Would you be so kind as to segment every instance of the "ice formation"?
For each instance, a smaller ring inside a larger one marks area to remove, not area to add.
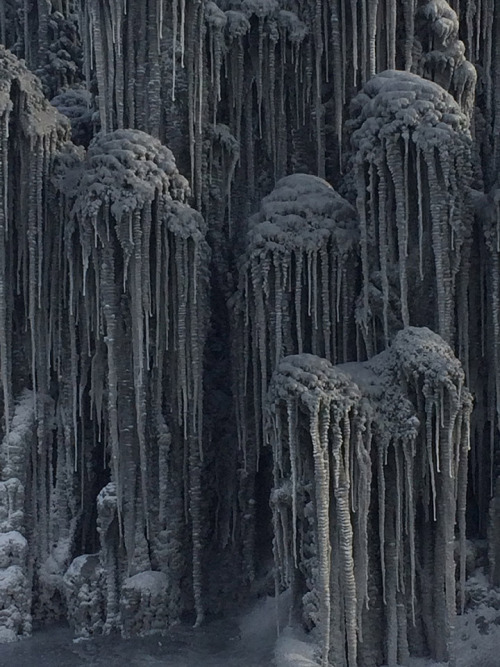
[[[68,89],[51,99],[51,104],[57,108],[62,114],[70,119],[72,130],[72,140],[75,144],[87,146],[91,139],[97,123],[95,119],[96,112],[92,107],[92,98],[88,91],[84,88],[77,87]]]
[[[119,581],[151,568],[151,561],[158,562],[156,550],[167,522],[185,507],[189,515],[178,517],[179,540],[190,527],[192,557],[192,587],[198,621],[202,620],[201,548],[202,360],[206,323],[206,264],[208,257],[203,218],[183,201],[189,193],[187,182],[178,172],[172,153],[155,138],[138,130],[121,130],[100,134],[91,142],[73,194],[69,198],[73,223],[66,233],[66,256],[69,281],[69,309],[80,338],[79,362],[71,365],[72,408],[74,423],[83,418],[81,394],[88,391],[88,416],[95,422],[94,447],[104,447],[103,458],[108,456],[114,490],[114,531],[110,537],[99,512],[101,543],[104,551],[115,549],[115,557],[104,566],[117,561],[118,571],[113,576]],[[169,478],[183,460],[185,477],[174,484]],[[108,590],[108,606],[113,607],[124,593]],[[70,345],[76,345],[76,334],[70,330]],[[106,504],[103,497],[98,503],[98,510]]]
[[[415,66],[417,73],[436,82],[452,94],[459,105],[465,113],[471,116],[474,108],[477,73],[475,67],[465,57],[465,45],[459,38],[459,22],[457,12],[444,0],[429,0],[420,5],[416,13],[416,35],[422,52]]]
[[[205,613],[245,602],[258,569],[266,569],[274,536],[278,586],[294,589],[294,609],[321,643],[324,659],[343,666],[393,664],[411,653],[446,657],[454,611],[454,582],[451,546],[456,523],[462,554],[466,508],[471,536],[489,537],[490,579],[498,582],[499,530],[498,444],[500,380],[499,264],[500,80],[500,5],[494,0],[140,0],[2,0],[0,8],[0,60],[0,571],[1,585],[0,642],[30,633],[31,625],[65,617],[82,638],[118,630],[127,635],[154,632],[187,617],[200,624]],[[474,395],[467,509],[464,500],[470,402],[465,383]],[[463,607],[464,557],[458,577],[459,607]]]
[[[361,255],[363,267],[363,292],[358,317],[368,356],[388,343],[391,333],[389,329],[389,275],[398,272],[400,308],[397,316],[403,325],[429,323],[449,342],[455,341],[456,318],[458,313],[458,339],[462,345],[467,336],[467,313],[460,310],[460,302],[455,303],[456,285],[460,270],[467,276],[467,240],[471,233],[472,213],[467,200],[467,189],[470,184],[471,168],[469,121],[452,97],[442,87],[413,74],[390,70],[373,77],[353,101],[351,107],[351,139],[354,152],[353,167],[355,171],[356,199],[360,221]],[[370,272],[379,272],[383,304],[382,323],[371,316],[370,289]],[[435,303],[430,307],[424,293],[435,293]]]
[[[104,574],[98,554],[85,554],[74,559],[64,574],[64,589],[67,607],[67,618],[77,637],[90,637],[96,634],[101,634],[104,626],[106,606],[106,601],[103,584]]]
[[[279,587],[292,587],[301,598],[306,622],[319,630],[323,664],[376,665],[383,659],[389,665],[404,664],[410,652],[427,647],[438,661],[448,659],[450,635],[455,610],[454,524],[458,521],[461,546],[460,564],[462,592],[465,581],[465,509],[471,397],[464,385],[464,374],[450,347],[431,330],[408,327],[396,335],[391,348],[368,361],[336,366],[312,354],[286,356],[275,369],[269,388],[267,432],[273,451],[274,488],[271,495],[274,529],[274,548]]]
[[[292,353],[309,352],[323,356],[335,362],[352,358],[355,353],[352,348],[354,300],[355,295],[353,289],[356,276],[357,219],[354,208],[321,178],[305,174],[296,174],[281,179],[271,194],[263,199],[260,210],[251,220],[245,253],[241,261],[239,285],[234,301],[234,373],[237,404],[238,436],[245,470],[252,476],[257,468],[259,455],[262,444],[263,404],[270,376],[282,356]]]
[[[10,54],[2,50],[0,62],[3,97],[2,170],[0,300],[2,323],[0,364],[6,429],[0,447],[2,532],[18,531],[28,539],[26,561],[4,572],[5,586],[15,580],[25,596],[18,624],[4,627],[15,634],[28,632],[31,623],[30,606],[37,621],[58,617],[67,603],[78,632],[95,633],[97,623],[90,610],[77,619],[84,583],[65,585],[62,577],[72,558],[85,502],[95,504],[96,482],[110,477],[114,486],[114,515],[105,529],[105,502],[97,503],[101,532],[102,577],[106,584],[102,629],[124,628],[120,608],[123,581],[140,571],[165,568],[169,575],[169,622],[193,605],[199,622],[203,616],[201,564],[202,356],[205,336],[208,250],[202,216],[184,203],[189,194],[187,182],[178,172],[171,151],[142,131],[124,130],[96,136],[86,152],[70,147],[68,122],[44,99],[34,76]],[[180,564],[178,554],[168,556],[173,544],[189,544]],[[179,465],[187,471],[182,481],[176,472]]]

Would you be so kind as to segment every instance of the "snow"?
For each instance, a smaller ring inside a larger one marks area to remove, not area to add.
[[[18,565],[11,565],[5,568],[0,568],[0,641],[10,642],[14,640],[14,635],[26,635],[30,633],[31,629],[31,616],[30,612],[31,594],[28,581],[23,568]]]
[[[60,93],[55,97],[51,99],[51,104],[62,114],[70,119],[72,131],[72,139],[74,143],[86,145],[92,136],[95,110],[93,108],[91,94],[84,88],[71,88]]]
[[[0,461],[2,468],[2,477],[6,480],[17,477],[24,486],[26,482],[26,463],[35,435],[34,395],[32,391],[24,390],[16,402],[9,431],[5,436],[0,446]]]
[[[456,617],[452,646],[452,662],[437,662],[423,658],[411,658],[407,664],[410,667],[496,667],[498,663],[498,654],[500,643],[500,589],[490,587],[484,571],[480,568],[474,572],[467,582],[467,594],[468,604],[465,613]]]
[[[292,628],[285,628],[277,641],[275,651],[275,663],[276,667],[315,667],[320,664],[315,660],[315,647],[313,643],[295,638]]]
[[[146,571],[125,579],[122,585],[120,605],[121,609],[122,631],[123,636],[143,635],[162,632],[168,624],[168,579],[166,574],[162,572]]]
[[[84,554],[74,559],[69,566],[63,578],[64,593],[68,610],[67,615],[68,620],[77,638],[86,638],[100,634],[103,630],[105,619],[105,605],[104,574],[98,554]]]
[[[10,531],[8,532],[0,533],[0,569],[7,568],[11,565],[25,566],[27,553],[27,542],[24,536],[17,531]]]
[[[138,593],[143,596],[162,593],[167,584],[167,576],[162,572],[147,571],[139,573],[127,579],[123,583],[123,588],[128,589],[132,592],[136,591]]]

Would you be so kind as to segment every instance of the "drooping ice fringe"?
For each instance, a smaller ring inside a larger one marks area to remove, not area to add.
[[[79,355],[89,355],[91,413],[104,428],[112,480],[116,486],[117,509],[126,557],[126,575],[151,569],[148,552],[155,561],[155,544],[169,520],[181,530],[178,541],[190,534],[192,589],[198,623],[203,617],[201,562],[202,370],[202,358],[206,326],[206,314],[208,249],[204,237],[205,227],[201,216],[184,202],[189,192],[187,181],[178,173],[172,153],[149,135],[137,130],[118,130],[109,134],[99,134],[91,143],[72,198],[73,235],[69,235],[66,248],[69,274],[74,287],[71,304],[74,325],[88,333],[88,351],[81,350]],[[172,475],[178,475],[179,465],[187,471],[182,485],[172,483],[168,501],[163,488]],[[163,449],[165,421],[172,435],[168,454]],[[174,519],[184,506],[184,521]],[[173,498],[171,494],[175,487],[181,497]]]
[[[308,352],[324,356],[335,362],[355,358],[353,317],[357,270],[356,252],[357,244],[357,223],[355,209],[321,178],[305,174],[295,174],[281,179],[271,193],[263,199],[259,213],[250,219],[246,250],[241,260],[238,289],[233,299],[234,311],[234,382],[237,405],[238,438],[245,471],[252,477],[258,467],[259,455],[263,442],[263,406],[270,377],[282,357],[289,354]]]
[[[305,354],[283,358],[272,377],[268,394],[266,432],[273,451],[274,487],[270,498],[273,511],[275,565],[278,587],[293,587],[306,624],[319,632],[323,662],[351,666],[386,663],[392,667],[406,661],[415,638],[438,660],[447,660],[455,610],[454,530],[457,526],[461,548],[460,586],[463,591],[465,558],[465,509],[471,397],[464,385],[464,374],[449,345],[429,330],[409,327],[398,334],[389,349],[367,362],[332,366],[327,360]],[[372,629],[373,623],[380,623],[382,614],[381,634]],[[424,624],[417,624],[417,610]]]
[[[471,177],[471,141],[468,117],[460,109],[453,97],[437,84],[409,73],[390,70],[374,76],[352,102],[350,127],[353,152],[352,165],[356,180],[357,207],[360,220],[361,254],[363,269],[363,291],[357,317],[369,356],[387,344],[394,329],[410,325],[430,325],[448,342],[467,337],[462,329],[467,327],[467,308],[456,302],[457,275],[467,264],[472,213],[466,197]],[[399,304],[390,304],[391,288],[398,286]],[[435,294],[434,303],[429,303],[428,293]],[[382,304],[381,313],[374,298]]]

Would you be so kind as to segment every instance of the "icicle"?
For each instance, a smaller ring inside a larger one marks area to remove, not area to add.
[[[357,4],[357,0],[350,0],[351,8],[352,32],[352,55],[353,77],[353,82],[352,84],[354,88],[357,88],[358,66],[358,27]],[[345,13],[344,15],[344,19],[343,26],[345,23]],[[344,58],[345,61],[345,55]]]
[[[387,40],[388,58],[387,65],[388,69],[396,69],[396,40],[397,18],[397,7],[396,0],[387,0],[388,4],[388,19]]]
[[[177,43],[178,21],[178,0],[172,0],[172,77],[171,100],[175,102],[176,84],[177,58]]]
[[[362,415],[358,424],[355,443],[356,449],[356,457],[358,468],[357,508],[356,535],[356,546],[354,550],[356,573],[357,599],[357,624],[360,642],[363,643],[363,607],[369,605],[368,584],[368,522],[372,479],[370,450],[371,450],[372,431],[369,419]],[[365,439],[362,428],[366,429]]]
[[[414,440],[409,441],[406,437],[403,442],[403,452],[405,463],[404,467],[406,472],[405,481],[406,517],[405,525],[408,538],[410,561],[410,589],[411,615],[413,626],[416,621],[415,610],[416,593],[415,588],[415,515],[413,491],[413,461],[414,453],[413,448]]]
[[[378,454],[377,458],[378,466],[377,470],[378,482],[378,500],[379,508],[378,515],[379,519],[378,524],[381,570],[382,582],[382,595],[384,604],[386,604],[386,568],[385,545],[386,499],[386,485],[384,473],[384,461],[386,444],[382,442],[378,446]]]
[[[320,420],[328,419],[325,408],[318,403],[314,406],[310,416],[310,431],[313,448],[315,479],[316,512],[318,525],[317,535],[318,553],[318,581],[320,604],[321,632],[321,661],[322,667],[328,667],[328,658],[330,647],[330,554],[329,531],[329,474],[327,442],[321,437],[328,430],[323,427],[320,432]]]
[[[333,85],[334,107],[334,128],[336,140],[338,148],[338,164],[341,169],[342,163],[342,137],[344,89],[345,81],[345,58],[342,57],[346,50],[342,48],[342,44],[341,29],[343,34],[345,29],[342,22],[342,29],[339,24],[339,20],[338,5],[336,1],[331,4],[331,31],[332,53]],[[327,39],[324,43],[328,43]]]
[[[282,340],[283,324],[282,320],[283,314],[283,292],[284,288],[283,281],[283,274],[280,268],[280,261],[276,253],[273,256],[273,262],[275,282],[274,288],[275,296],[275,307],[276,315],[274,336],[275,338],[275,366],[277,366],[282,354]]]
[[[186,0],[180,0],[180,38],[181,60],[181,67],[184,68],[185,44],[185,26],[186,4]],[[177,4],[177,0],[173,0],[176,2]]]
[[[302,325],[302,285],[303,257],[302,253],[299,251],[295,253],[295,288],[294,292],[295,298],[295,316],[296,324],[297,346],[297,351],[300,355],[303,350]]]
[[[288,434],[292,483],[292,519],[293,541],[293,552],[294,564],[296,568],[298,567],[297,554],[297,465],[298,457],[296,436],[297,434],[297,414],[296,407],[287,402]]]
[[[353,545],[353,537],[350,513],[349,500],[350,472],[349,468],[350,432],[350,425],[349,412],[345,411],[343,418],[343,433],[340,439],[340,443],[343,447],[343,469],[338,471],[339,482],[335,492],[335,497],[340,533],[341,578],[344,601],[345,624],[348,659],[348,667],[357,667],[357,632],[356,617],[357,599],[356,582],[354,576]],[[339,451],[335,456],[336,446],[334,440],[334,468],[340,463],[342,455]],[[328,443],[328,436],[329,420],[324,426],[324,440]],[[341,429],[335,425],[334,433]]]
[[[108,376],[108,418],[110,433],[111,455],[111,465],[113,473],[113,481],[117,488],[118,511],[120,516],[122,509],[122,481],[120,473],[119,456],[118,406],[118,380],[116,363],[117,323],[115,283],[115,272],[113,256],[110,248],[105,247],[103,253],[101,280],[104,317],[106,328],[106,334],[105,341],[107,348]]]
[[[311,261],[312,281],[311,279],[312,293],[312,338],[311,347],[313,354],[319,354],[323,352],[318,349],[318,287],[317,283],[318,273],[318,256],[317,252],[313,252]]]
[[[368,329],[369,313],[369,276],[368,253],[368,234],[366,210],[366,201],[365,197],[366,187],[363,165],[359,165],[357,175],[357,193],[356,204],[360,221],[360,234],[361,256],[363,279],[363,306],[362,321],[363,333],[368,356],[372,353],[369,333]]]
[[[464,614],[465,601],[466,561],[466,514],[467,492],[468,454],[470,447],[470,421],[471,405],[467,403],[465,414],[460,422],[460,428],[459,432],[460,440],[460,458],[458,472],[457,476],[458,480],[457,487],[457,509],[459,533],[460,555],[460,605],[461,613]]]
[[[400,450],[393,447],[395,457],[396,469],[396,491],[395,522],[395,561],[396,565],[395,572],[396,588],[398,592],[405,592],[404,587],[404,579],[403,542],[403,504],[404,500],[403,496],[402,479],[402,454]]]
[[[258,121],[258,135],[261,140],[262,138],[262,110],[263,88],[262,80],[263,66],[263,30],[264,22],[263,18],[259,15],[258,24],[258,66],[256,78]]]
[[[433,457],[433,448],[432,444],[433,438],[433,431],[432,427],[434,402],[432,398],[426,395],[425,398],[426,432],[426,445],[429,470],[431,482],[432,496],[433,520],[436,521],[436,487]]]
[[[176,335],[175,348],[177,352],[178,392],[177,404],[178,406],[178,420],[183,429],[183,437],[187,440],[187,425],[188,397],[187,374],[186,341],[187,294],[186,283],[183,277],[185,275],[185,243],[181,240],[177,240],[175,248],[175,265],[178,276],[177,284],[179,292],[176,315]]]
[[[376,48],[377,26],[377,15],[379,0],[373,0],[368,3],[368,79],[376,73]]]
[[[378,174],[378,220],[379,242],[379,256],[381,275],[381,279],[383,302],[383,328],[385,345],[387,346],[389,342],[389,330],[388,323],[389,301],[388,261],[387,222],[386,217],[387,183],[384,165],[380,164],[377,168]]]
[[[161,41],[163,37],[163,26],[164,4],[164,0],[158,0],[158,22],[157,20],[158,28],[157,32],[158,34],[158,51],[162,50],[161,49]],[[173,0],[173,4],[177,4],[177,0]]]
[[[10,327],[8,308],[7,283],[7,267],[6,258],[7,250],[6,245],[8,226],[8,192],[7,188],[8,178],[8,144],[6,138],[6,132],[4,131],[1,142],[0,169],[0,182],[3,188],[2,196],[3,200],[0,204],[0,361],[5,427],[5,438],[9,439],[10,427],[10,403],[11,397],[10,374],[11,361],[8,340],[8,331]],[[2,117],[2,127],[8,127],[9,119],[9,114],[7,110]]]
[[[323,124],[322,87],[322,80],[323,76],[322,67],[322,59],[324,47],[323,42],[321,26],[322,0],[316,0],[314,23],[315,72],[315,88],[316,92],[315,99],[315,118],[316,140],[317,162],[317,172],[320,177],[325,177],[325,152],[323,136],[324,135]]]
[[[406,206],[405,202],[407,198],[407,184],[405,177],[404,161],[401,160],[401,153],[397,140],[390,139],[386,142],[387,160],[387,165],[393,179],[396,204],[396,217],[398,248],[398,260],[401,307],[401,315],[404,327],[409,325],[408,297],[406,263],[407,255],[408,233],[408,220]],[[405,147],[407,143],[407,138],[405,138]],[[407,148],[404,154],[407,155]]]
[[[405,70],[411,71],[412,65],[412,55],[414,44],[414,28],[415,6],[415,0],[404,0],[403,10],[405,26],[405,37],[404,54]]]
[[[133,218],[133,274],[131,302],[132,316],[132,349],[134,372],[134,383],[135,405],[139,446],[140,474],[141,484],[141,499],[144,513],[143,518],[146,529],[146,535],[149,539],[148,483],[147,485],[148,472],[146,452],[146,439],[144,417],[146,412],[144,378],[144,307],[143,303],[144,293],[142,272],[143,268],[143,252],[142,245],[144,241],[143,237],[148,227],[146,214],[135,211]]]
[[[323,246],[320,251],[321,277],[321,282],[322,332],[325,359],[332,361],[331,344],[332,327],[331,320],[331,313],[330,306],[331,302],[329,290],[329,274],[331,270],[328,259],[328,255],[326,250]]]
[[[70,385],[72,389],[71,409],[72,415],[72,422],[74,446],[74,472],[78,471],[78,431],[77,408],[78,374],[78,356],[76,340],[76,314],[72,316],[69,312],[68,325],[70,336],[70,358],[71,380]]]
[[[432,236],[435,262],[437,303],[438,311],[439,333],[446,340],[448,340],[449,334],[448,307],[448,295],[445,287],[450,283],[445,266],[444,246],[442,194],[440,191],[437,174],[437,166],[435,160],[433,150],[432,155],[424,154],[429,176],[430,198],[431,196],[430,206],[432,222]]]
[[[418,216],[418,239],[419,261],[419,270],[420,280],[424,281],[423,260],[424,251],[423,248],[423,240],[424,236],[423,223],[423,197],[424,195],[422,185],[421,162],[421,155],[420,150],[417,146],[416,151],[416,164],[417,182]]]
[[[30,190],[28,202],[28,227],[27,231],[28,251],[28,315],[30,331],[31,347],[31,368],[33,391],[33,396],[35,419],[38,415],[37,410],[38,377],[37,368],[37,344],[36,319],[37,267],[37,221],[36,198],[37,200],[36,175],[34,172],[35,166],[31,162],[29,168],[30,182],[35,183],[35,187]],[[36,145],[31,147],[36,157],[40,146]]]
[[[95,57],[96,71],[99,93],[99,103],[101,126],[101,131],[106,132],[112,129],[110,95],[112,95],[112,89],[111,82],[108,81],[108,68],[112,64],[108,61],[104,52],[104,46],[106,42],[102,34],[101,26],[105,25],[105,21],[101,21],[101,13],[105,11],[104,7],[98,8],[100,6],[93,3],[90,5],[91,27],[91,31],[93,34],[92,41]]]
[[[361,60],[362,64],[361,75],[361,83],[364,84],[367,78],[368,52],[368,23],[367,0],[360,0],[361,8]]]

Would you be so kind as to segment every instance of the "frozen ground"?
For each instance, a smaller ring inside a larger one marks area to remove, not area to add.
[[[215,621],[201,628],[194,629],[189,626],[179,626],[165,635],[124,640],[114,636],[74,642],[72,632],[67,626],[34,633],[33,637],[13,644],[0,645],[0,667],[77,667],[84,665],[99,667],[194,667],[204,665],[211,667],[239,667],[243,665],[254,667],[270,664],[275,635],[274,630],[264,637],[262,643],[254,643],[243,636],[236,621]]]
[[[271,597],[260,599],[251,610],[234,619],[216,620],[196,629],[186,625],[178,626],[164,635],[124,640],[119,637],[101,637],[86,641],[73,641],[72,631],[65,626],[34,633],[31,638],[13,644],[0,644],[0,667],[79,667],[84,665],[97,667],[317,667],[313,646],[303,634],[286,626],[288,601],[282,596],[279,614],[283,630],[277,640],[276,625],[276,603]],[[478,571],[467,582],[468,611],[457,619],[454,646],[455,661],[448,665],[420,659],[411,659],[409,667],[500,667],[500,590],[491,590],[483,573]]]
[[[276,607],[274,599],[269,597],[259,600],[253,608],[238,619],[215,620],[195,629],[187,625],[178,626],[164,635],[124,640],[119,637],[101,637],[84,641],[73,641],[73,632],[66,626],[35,632],[31,638],[10,644],[0,644],[0,667],[79,667],[83,665],[98,667],[261,667],[274,664],[274,654],[277,636],[276,627]],[[294,665],[305,667],[316,664],[313,662],[290,662],[288,658],[298,655],[297,647],[311,651],[310,646],[295,639],[284,648],[278,666],[283,667]],[[281,611],[282,621],[287,619],[283,603]]]

